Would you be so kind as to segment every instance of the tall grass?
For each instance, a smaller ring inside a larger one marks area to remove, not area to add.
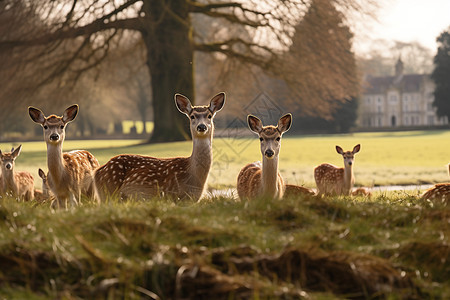
[[[365,299],[381,298],[442,299],[450,297],[449,236],[449,207],[441,203],[424,202],[414,196],[391,194],[369,200],[364,198],[293,198],[277,201],[267,199],[239,202],[226,198],[215,198],[197,203],[187,202],[177,203],[164,199],[156,199],[146,202],[109,202],[98,206],[85,201],[83,206],[66,211],[51,211],[48,206],[19,203],[11,199],[3,199],[0,208],[0,296],[10,299],[143,299],[187,299],[275,299],[340,299],[344,298]]]

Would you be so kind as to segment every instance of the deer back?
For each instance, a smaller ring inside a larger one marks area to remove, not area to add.
[[[189,181],[190,177],[188,172],[189,166],[189,157],[167,158],[164,159],[138,155],[118,155],[96,170],[94,176],[95,185],[101,199],[103,200],[107,195],[118,194],[123,198],[134,197],[150,197],[164,195],[171,195],[176,197],[183,198],[191,193],[188,192],[198,189],[203,189],[203,186],[199,187],[194,184],[189,185]]]

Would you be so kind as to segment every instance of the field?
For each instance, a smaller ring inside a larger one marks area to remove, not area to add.
[[[340,145],[346,150],[351,150],[356,143],[361,143],[361,151],[357,154],[354,169],[357,186],[411,185],[430,184],[449,180],[445,165],[450,162],[450,131],[433,131],[421,132],[414,132],[362,133],[343,135],[311,136],[301,136],[291,137],[288,131],[283,138],[280,159],[280,170],[287,182],[311,187],[315,187],[313,176],[313,168],[324,161],[343,167],[342,157],[335,152],[335,145]],[[231,188],[235,186],[236,177],[240,170],[245,164],[262,159],[257,138],[253,136],[241,138],[216,138],[213,143],[214,153],[214,161],[209,180],[210,186],[214,188]],[[189,156],[192,148],[191,142],[184,142],[150,145],[138,145],[143,141],[135,140],[75,141],[67,140],[64,145],[65,151],[76,149],[86,149],[92,152],[102,164],[112,156],[123,153],[128,153],[148,155],[159,157],[182,156]],[[37,171],[39,167],[46,170],[46,148],[44,142],[30,142],[23,145],[23,152],[17,160],[16,169],[30,171],[37,178]],[[9,149],[18,145],[5,143],[0,145],[2,150]]]
[[[23,203],[7,198],[0,201],[0,298],[5,299],[450,299],[450,207],[447,203],[422,201],[417,192],[398,192],[376,193],[373,197],[289,198],[279,202],[263,198],[252,201],[240,201],[227,197],[211,197],[197,203],[155,199],[145,202],[120,202],[114,200],[97,206],[85,198],[84,205],[68,210],[52,211],[47,204]],[[445,164],[449,162],[450,131],[379,133],[332,136],[289,137],[289,133],[282,139],[281,170],[291,183],[298,183],[313,187],[312,168],[325,161],[342,166],[342,160],[333,148],[336,143],[347,149],[361,142],[362,150],[356,155],[355,175],[359,185],[413,184],[448,181]],[[215,159],[210,181],[213,188],[232,188],[237,174],[243,165],[260,157],[258,141],[254,138],[214,139]],[[90,150],[104,164],[111,156],[121,153],[137,153],[155,156],[190,155],[190,142],[150,145],[139,145],[139,141],[65,141],[65,150],[82,148]],[[39,167],[46,169],[44,142],[24,143],[23,152],[16,162],[16,169],[33,171]],[[9,149],[12,144],[2,144],[1,149]]]

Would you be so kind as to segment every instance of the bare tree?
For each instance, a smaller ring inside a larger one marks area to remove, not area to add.
[[[132,31],[140,34],[136,37],[144,42],[146,53],[146,63],[151,79],[155,128],[150,141],[156,142],[161,141],[178,140],[188,138],[186,122],[172,104],[173,93],[180,92],[194,100],[194,51],[214,52],[239,61],[256,65],[266,69],[276,66],[272,63],[290,44],[294,26],[308,8],[310,1],[296,0],[238,0],[234,1],[158,0],[117,0],[113,1],[93,0],[43,0],[39,1],[23,0],[4,0],[1,4],[3,11],[1,15],[11,15],[15,21],[8,28],[8,33],[0,39],[0,54],[10,53],[16,56],[23,52],[27,53],[21,58],[21,68],[31,74],[39,74],[37,85],[46,84],[55,80],[64,85],[79,80],[83,73],[97,66],[106,60],[110,51],[129,41]],[[244,26],[248,35],[237,35],[219,34],[210,39],[197,32],[192,19],[201,14],[210,25],[219,20],[228,26]],[[341,10],[358,9],[362,7],[359,0],[328,0],[339,6]],[[39,24],[31,26],[29,22]],[[15,28],[11,27],[20,24]]]

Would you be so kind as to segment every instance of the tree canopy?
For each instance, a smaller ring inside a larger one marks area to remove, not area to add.
[[[273,62],[291,46],[295,25],[304,18],[311,5],[310,1],[294,0],[239,0],[235,1],[155,0],[117,0],[113,1],[93,0],[45,0],[39,1],[23,0],[19,1],[5,0],[0,3],[0,20],[3,24],[0,41],[0,56],[10,63],[4,72],[20,83],[14,90],[22,92],[35,86],[53,85],[60,94],[54,98],[65,97],[67,89],[81,80],[87,74],[94,79],[102,73],[94,71],[107,62],[113,52],[137,44],[141,44],[145,51],[144,58],[136,61],[144,63],[149,75],[147,80],[150,81],[153,113],[154,131],[151,138],[152,142],[186,139],[188,135],[186,122],[173,105],[173,94],[182,93],[195,102],[194,77],[194,52],[214,53],[227,59],[256,66],[270,72],[276,72],[282,65]],[[312,2],[324,5],[338,7],[343,17],[345,11],[362,9],[361,0],[323,0]],[[314,51],[333,56],[335,50],[316,42]],[[319,37],[320,28],[311,26],[303,34]],[[340,21],[336,26],[342,26]],[[13,93],[17,100],[17,93]]]
[[[450,26],[448,29],[441,33],[437,39],[438,44],[438,48],[437,53],[434,59],[435,68],[431,76],[435,83],[436,87],[434,93],[434,100],[433,104],[437,109],[437,115],[440,117],[447,117],[450,121],[450,80],[449,82],[450,74]]]

